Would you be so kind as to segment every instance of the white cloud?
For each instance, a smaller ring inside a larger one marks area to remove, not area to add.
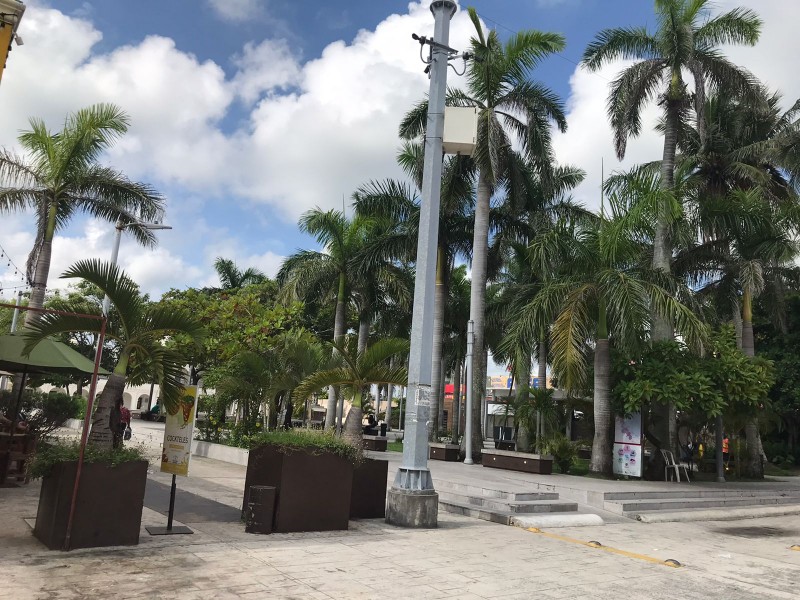
[[[232,22],[241,22],[249,20],[262,15],[264,10],[265,0],[208,0],[208,3],[217,15],[224,20]]]

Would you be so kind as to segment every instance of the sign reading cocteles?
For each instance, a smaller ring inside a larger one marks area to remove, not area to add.
[[[193,436],[193,430],[196,413],[198,390],[197,386],[186,386],[183,391],[179,402],[173,409],[168,409],[162,450],[161,471],[187,477],[191,453],[191,443]]]

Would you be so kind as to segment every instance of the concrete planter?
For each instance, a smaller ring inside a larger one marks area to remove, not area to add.
[[[205,441],[194,440],[192,443],[192,454],[194,455],[230,463],[247,466],[249,457],[249,450]]]
[[[353,476],[353,465],[342,457],[326,453],[314,454],[304,450],[282,452],[273,445],[250,449],[242,508],[247,507],[250,485],[275,486],[277,495],[273,532],[348,530]]]
[[[350,506],[350,518],[385,518],[388,475],[388,462],[383,460],[365,459],[363,463],[354,468]]]
[[[72,528],[70,549],[138,544],[148,467],[148,461],[133,461],[113,467],[102,463],[83,463]],[[34,536],[51,549],[63,549],[77,466],[77,460],[57,464],[49,475],[43,478],[34,532]]]

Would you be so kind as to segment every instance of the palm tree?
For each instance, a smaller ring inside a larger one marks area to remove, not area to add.
[[[7,150],[0,151],[0,212],[34,209],[37,219],[36,241],[27,261],[27,273],[32,289],[29,307],[42,308],[49,274],[53,238],[56,232],[64,228],[75,213],[82,212],[111,223],[122,222],[141,244],[154,247],[156,240],[153,232],[137,224],[141,221],[152,221],[162,218],[165,200],[150,185],[131,181],[123,174],[98,162],[103,152],[128,130],[129,118],[122,110],[112,104],[97,104],[70,114],[60,132],[50,133],[41,119],[30,119],[30,130],[22,132],[18,139],[28,156],[24,157]],[[26,326],[38,320],[40,314],[29,310],[26,315]]]
[[[381,384],[402,385],[407,382],[408,374],[405,366],[391,366],[391,359],[405,356],[409,350],[409,341],[391,338],[378,341],[362,352],[358,352],[352,339],[346,344],[331,343],[337,351],[334,357],[334,362],[330,368],[319,371],[303,380],[294,392],[295,399],[300,402],[323,387],[336,386],[346,386],[351,397],[351,408],[347,416],[343,434],[352,444],[360,446],[362,437],[362,406],[370,384]]]
[[[183,388],[185,358],[165,347],[163,342],[169,335],[186,334],[199,344],[205,334],[203,328],[190,312],[149,302],[139,293],[137,285],[115,265],[95,260],[77,262],[63,274],[62,278],[79,278],[96,286],[111,299],[119,319],[110,318],[107,325],[107,339],[119,345],[119,356],[115,367],[97,401],[89,441],[97,446],[110,448],[114,442],[116,426],[119,421],[119,409],[127,378],[136,379],[142,373],[154,374],[159,385],[162,400],[167,409],[177,407]],[[75,331],[100,332],[99,321],[76,316],[46,314],[28,328],[29,350],[46,337]]]
[[[261,271],[252,267],[248,268],[244,271],[240,270],[232,260],[220,257],[216,257],[214,267],[220,279],[221,285],[223,290],[234,290],[252,284],[262,283],[268,278]]]
[[[755,351],[752,324],[752,306],[754,299],[766,286],[770,291],[764,302],[777,322],[782,319],[785,290],[797,281],[797,269],[792,265],[797,252],[795,237],[800,227],[797,192],[793,182],[800,171],[792,150],[798,146],[797,114],[800,102],[784,112],[780,109],[780,96],[762,87],[759,91],[762,100],[755,104],[744,98],[726,94],[713,94],[707,99],[704,112],[707,121],[705,138],[701,140],[699,132],[690,130],[681,138],[686,162],[696,168],[693,177],[697,191],[689,228],[700,233],[702,239],[678,255],[675,266],[684,273],[693,270],[694,283],[704,286],[704,294],[713,296],[720,314],[733,315],[741,325],[740,347],[747,356],[754,357]],[[757,416],[753,415],[746,423],[749,475],[762,476],[762,452]]]
[[[567,130],[562,101],[544,85],[529,80],[529,74],[544,58],[563,49],[566,42],[561,34],[528,30],[516,33],[503,45],[495,31],[485,33],[475,10],[469,7],[469,15],[476,29],[476,36],[471,41],[471,52],[477,59],[469,63],[466,92],[450,91],[449,104],[478,107],[479,111],[477,143],[474,159],[478,168],[477,192],[472,257],[472,283],[470,317],[474,324],[473,389],[479,399],[485,391],[487,359],[485,337],[485,317],[488,249],[490,222],[490,198],[503,182],[513,183],[515,164],[512,141],[518,142],[540,176],[547,179],[552,161],[550,126],[552,121],[561,131]],[[421,102],[405,117],[400,130],[401,136],[408,139],[417,137],[423,132],[428,102]],[[480,403],[475,403],[473,416],[473,448],[482,448]]]
[[[336,299],[336,306],[333,335],[333,341],[340,345],[346,332],[346,311],[356,279],[355,274],[356,269],[355,258],[362,251],[370,221],[358,216],[350,220],[340,211],[332,210],[326,211],[316,208],[305,213],[298,224],[302,232],[312,234],[325,251],[300,250],[286,259],[280,269],[277,278],[287,294],[300,299],[333,295]],[[337,394],[335,388],[330,388],[328,396],[325,428],[331,428],[335,425],[337,409]]]
[[[473,166],[470,158],[459,156],[446,159],[443,169],[437,254],[436,287],[435,292],[432,361],[432,408],[433,424],[428,433],[432,441],[437,440],[443,417],[443,382],[442,375],[445,307],[451,273],[457,257],[469,257],[474,207],[473,196]],[[369,182],[354,193],[354,205],[360,214],[394,224],[393,228],[375,238],[378,254],[384,259],[412,263],[415,259],[418,236],[420,200],[408,185],[392,180],[381,182]],[[423,148],[420,143],[406,143],[399,157],[399,162],[414,180],[418,189],[421,188]]]
[[[570,391],[587,390],[588,356],[594,354],[594,410],[595,432],[590,469],[607,475],[611,473],[613,424],[610,397],[610,345],[625,350],[635,348],[645,341],[651,324],[650,310],[659,316],[673,319],[681,333],[691,340],[702,337],[703,324],[681,300],[690,301],[690,293],[686,287],[643,265],[649,240],[643,234],[653,235],[648,227],[635,223],[640,214],[631,207],[612,197],[612,216],[593,228],[577,227],[557,237],[545,233],[542,240],[535,239],[531,245],[534,261],[561,262],[571,266],[558,276],[544,282],[540,291],[528,304],[517,310],[516,329],[534,331],[549,323],[552,314],[556,314],[550,336],[550,350],[553,367],[562,387]],[[587,343],[594,341],[593,353]],[[650,199],[651,206],[661,200]]]
[[[700,138],[704,140],[706,123],[703,112],[707,84],[717,91],[736,94],[757,100],[757,84],[749,73],[729,62],[718,50],[719,46],[730,44],[755,45],[760,34],[761,22],[753,11],[738,8],[712,18],[707,18],[711,0],[654,0],[659,26],[654,34],[643,28],[615,28],[601,31],[583,54],[583,65],[591,71],[596,71],[609,62],[620,58],[638,61],[623,71],[612,84],[608,102],[608,112],[614,134],[616,154],[620,159],[624,158],[628,138],[638,136],[641,130],[641,111],[646,103],[656,98],[663,109],[664,144],[660,184],[664,190],[673,190],[678,135],[693,104],[696,114]],[[652,267],[668,274],[672,255],[666,216],[659,216],[655,232]],[[655,318],[652,340],[657,341],[672,338],[671,324]],[[694,96],[689,91],[683,76],[690,72],[695,88]]]

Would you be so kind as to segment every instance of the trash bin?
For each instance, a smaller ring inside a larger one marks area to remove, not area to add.
[[[249,493],[245,513],[246,533],[269,534],[273,532],[273,523],[276,495],[276,488],[273,486],[266,486],[254,485],[249,487]]]
[[[380,436],[385,437],[386,437],[387,431],[387,425],[385,422],[380,424]]]

